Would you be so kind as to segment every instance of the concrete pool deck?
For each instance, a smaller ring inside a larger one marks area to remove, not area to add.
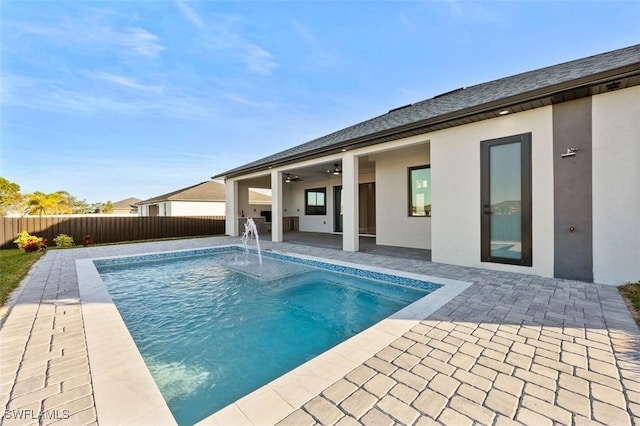
[[[280,424],[362,424],[373,425],[396,424],[633,424],[640,423],[640,332],[615,287],[441,264],[365,253],[348,253],[333,249],[261,240],[263,248],[349,262],[474,283],[469,288],[317,394],[288,410],[293,411]],[[237,238],[216,237],[209,238],[49,251],[37,264],[13,298],[11,310],[0,328],[0,395],[4,408],[1,424],[111,424],[107,418],[97,417],[94,382],[97,372],[91,369],[75,263],[79,259],[196,248],[238,243]],[[130,424],[158,424],[152,412],[133,412]],[[240,411],[232,423],[248,424],[249,419]]]

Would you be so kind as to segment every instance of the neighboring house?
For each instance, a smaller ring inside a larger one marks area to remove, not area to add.
[[[139,216],[225,216],[225,185],[212,180],[204,182],[185,188],[145,200],[137,202]],[[253,211],[271,211],[271,198],[269,190],[258,189],[250,192]]]
[[[225,188],[223,184],[212,180],[204,182],[145,200],[138,202],[138,214],[141,216],[225,216]]]
[[[283,231],[292,216],[297,218],[299,231],[342,232],[343,250],[358,251],[360,234],[376,234],[376,244],[429,249],[434,262],[528,273],[544,276],[617,284],[640,279],[640,45],[621,49],[448,92],[424,101],[391,110],[383,115],[217,175],[226,180],[226,227],[228,235],[238,235],[241,212],[250,212],[248,188],[269,188],[272,192],[272,240],[283,241]]]
[[[113,207],[112,213],[117,215],[120,214],[129,214],[138,215],[138,207],[136,204],[142,200],[135,198],[128,198],[123,200],[112,203]]]

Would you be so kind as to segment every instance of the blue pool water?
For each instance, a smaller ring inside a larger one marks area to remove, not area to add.
[[[222,253],[133,263],[97,264],[99,272],[166,401],[179,424],[193,424],[301,364],[372,325],[432,291],[439,286],[427,283],[420,288],[381,282],[323,270],[303,264],[263,258],[263,266],[258,266],[257,261],[237,252]]]

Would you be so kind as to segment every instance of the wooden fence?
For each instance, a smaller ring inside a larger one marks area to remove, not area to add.
[[[144,217],[136,216],[126,217],[116,216],[112,217],[106,216],[45,216],[41,217],[8,218],[0,217],[0,249],[17,247],[13,242],[20,231],[26,231],[30,234],[49,239],[49,245],[54,245],[53,239],[60,234],[66,234],[73,237],[75,244],[82,244],[84,235],[91,235],[94,243],[118,242],[173,237],[182,237],[225,234],[225,218],[220,216],[174,217]]]

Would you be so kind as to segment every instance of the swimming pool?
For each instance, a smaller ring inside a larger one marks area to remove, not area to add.
[[[471,283],[401,271],[289,253],[282,253],[275,251],[266,253],[268,257],[290,259],[295,269],[302,265],[322,268],[383,281],[388,280],[406,286],[436,283],[442,287],[341,343],[216,412],[198,424],[204,425],[240,423],[247,424],[274,424],[286,416],[410,330],[428,316],[467,288]],[[96,269],[96,264],[102,266],[161,259],[193,256],[194,249],[123,257],[92,259],[77,259],[76,264],[96,411],[101,423],[110,424],[137,423],[172,424],[175,420],[150,373],[122,318]],[[239,247],[222,245],[213,248],[195,250],[198,254],[215,253],[238,253]],[[243,265],[234,265],[242,273],[252,275],[252,267],[242,271]],[[296,270],[280,272],[276,270],[274,275],[296,275]]]
[[[140,257],[97,262],[98,270],[160,390],[179,424],[193,424],[245,395],[439,288],[438,284],[345,268],[333,273],[337,266],[266,254],[262,265],[239,250],[216,252],[189,252],[173,257]],[[355,275],[375,275],[380,281]]]

